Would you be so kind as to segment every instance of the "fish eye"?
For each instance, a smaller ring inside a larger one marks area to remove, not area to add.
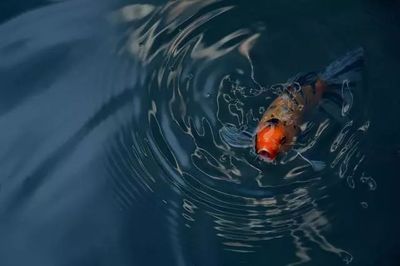
[[[281,145],[282,144],[286,143],[286,136],[283,136],[280,141]]]

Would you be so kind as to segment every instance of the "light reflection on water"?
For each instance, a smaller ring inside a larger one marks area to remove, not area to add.
[[[282,258],[289,265],[311,260],[307,247],[311,241],[324,251],[336,254],[346,263],[352,262],[352,254],[331,244],[324,234],[330,224],[325,208],[331,204],[330,187],[338,185],[341,177],[360,180],[363,156],[358,146],[367,130],[356,130],[353,126],[365,123],[365,118],[359,116],[355,122],[351,117],[353,94],[347,82],[343,81],[342,94],[346,93],[350,99],[342,108],[341,115],[347,122],[343,125],[324,114],[316,114],[300,151],[310,156],[331,160],[330,167],[316,174],[304,161],[294,156],[277,165],[268,165],[257,159],[251,147],[235,145],[235,139],[221,138],[220,131],[229,126],[238,131],[254,128],[260,117],[260,113],[277,94],[274,86],[270,88],[261,86],[256,80],[251,54],[251,50],[259,37],[266,33],[264,27],[237,23],[226,31],[214,22],[234,15],[235,6],[214,2],[175,2],[162,7],[143,5],[132,5],[120,9],[121,21],[133,16],[125,12],[145,14],[137,27],[133,21],[132,30],[128,30],[128,37],[120,53],[139,61],[148,75],[143,87],[135,91],[141,107],[133,120],[132,145],[122,144],[134,149],[126,152],[132,156],[109,157],[118,163],[111,163],[111,169],[124,167],[133,172],[131,176],[124,176],[127,184],[131,178],[156,194],[160,183],[164,183],[180,195],[183,222],[188,229],[194,226],[199,211],[213,219],[215,232],[225,250],[237,252],[257,252],[266,244],[281,238],[292,242],[295,262]],[[129,193],[137,190],[137,186],[130,187],[122,183],[120,176],[115,176],[117,198],[127,206],[134,198],[129,199]],[[148,179],[132,178],[137,175]],[[126,165],[122,167],[120,161],[126,161]]]
[[[138,206],[151,213],[153,205],[161,220],[144,222],[143,236],[155,235],[155,227],[165,228],[164,235],[155,239],[169,243],[175,265],[189,265],[191,250],[213,243],[215,257],[221,255],[233,258],[239,254],[256,254],[261,266],[265,257],[275,265],[319,264],[325,257],[335,265],[357,263],[357,258],[344,242],[335,238],[335,233],[341,230],[334,224],[340,213],[338,201],[357,201],[360,209],[369,209],[369,195],[380,186],[367,166],[373,158],[369,156],[367,139],[374,124],[368,114],[371,101],[369,88],[363,81],[353,87],[344,79],[340,92],[345,100],[340,107],[327,106],[332,113],[316,110],[295,147],[308,159],[323,161],[326,167],[318,172],[296,153],[290,152],[274,164],[268,164],[258,159],[252,147],[240,132],[252,133],[267,106],[281,91],[287,80],[301,71],[319,70],[348,50],[363,44],[356,41],[331,43],[332,47],[320,44],[317,58],[299,56],[300,63],[290,54],[280,62],[266,54],[256,57],[271,45],[280,48],[280,29],[273,29],[275,13],[267,9],[263,13],[250,8],[255,17],[242,14],[243,3],[230,1],[173,1],[161,5],[129,3],[111,5],[105,1],[94,4],[87,0],[56,3],[10,21],[0,27],[0,40],[0,78],[7,86],[30,90],[20,95],[6,95],[10,101],[0,106],[0,122],[11,130],[3,138],[2,168],[5,175],[1,181],[5,189],[0,192],[4,202],[1,212],[10,216],[30,213],[55,199],[60,208],[74,208],[87,202],[88,208],[100,209],[104,219],[117,226],[121,223],[115,213],[136,215]],[[60,197],[66,189],[77,184],[83,185],[77,192],[69,190],[69,197]],[[328,30],[315,40],[331,39],[334,34]],[[219,265],[212,256],[204,257],[202,263]],[[11,227],[14,221],[9,217],[5,225]],[[284,65],[292,61],[295,71]],[[73,15],[65,14],[64,10],[76,10]],[[57,215],[57,208],[53,206],[52,214]],[[62,223],[61,215],[57,222]]]

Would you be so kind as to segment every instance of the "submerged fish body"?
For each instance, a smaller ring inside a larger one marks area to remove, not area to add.
[[[324,72],[305,76],[299,76],[298,81],[288,83],[284,91],[272,102],[263,115],[256,130],[255,138],[255,151],[261,158],[267,161],[272,161],[281,153],[286,152],[293,146],[300,131],[300,125],[303,124],[305,115],[317,107],[327,92],[334,92],[337,84],[349,79],[353,82],[359,72],[363,57],[363,49],[359,48],[351,52],[340,58],[325,68]]]
[[[300,126],[303,122],[305,114],[315,108],[319,103],[326,88],[326,83],[318,79],[314,84],[304,86],[297,90],[292,85],[288,85],[285,91],[273,101],[264,114],[259,123],[256,134],[256,139],[255,143],[256,147],[256,152],[263,158],[269,160],[273,160],[280,152],[284,152],[290,149],[300,131]]]

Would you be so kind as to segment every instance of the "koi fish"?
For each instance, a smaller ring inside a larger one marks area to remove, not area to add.
[[[284,153],[290,150],[296,142],[297,137],[301,131],[301,126],[305,121],[306,115],[316,108],[324,98],[331,94],[339,95],[337,88],[345,81],[354,82],[359,75],[363,60],[363,49],[359,48],[352,51],[330,64],[320,73],[313,72],[298,77],[287,84],[284,90],[269,106],[263,115],[256,130],[255,139],[254,143],[256,152],[260,158],[266,161],[274,161],[279,154]]]

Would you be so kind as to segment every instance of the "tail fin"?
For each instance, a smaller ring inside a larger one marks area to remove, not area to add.
[[[326,82],[328,86],[337,85],[342,85],[343,81],[354,82],[360,80],[361,76],[361,70],[363,65],[364,59],[364,49],[361,47],[349,52],[342,57],[333,62],[325,68],[323,72],[319,74],[320,79]]]
[[[357,82],[361,80],[361,72],[364,61],[364,51],[361,47],[349,52],[326,67],[324,71],[318,76],[326,83],[329,90],[324,92],[324,98],[329,99],[335,104],[341,106],[341,110],[340,114],[334,111],[328,100],[319,106],[323,109],[337,121],[343,121],[343,117],[347,116],[353,104],[353,95],[352,88],[355,84]]]

